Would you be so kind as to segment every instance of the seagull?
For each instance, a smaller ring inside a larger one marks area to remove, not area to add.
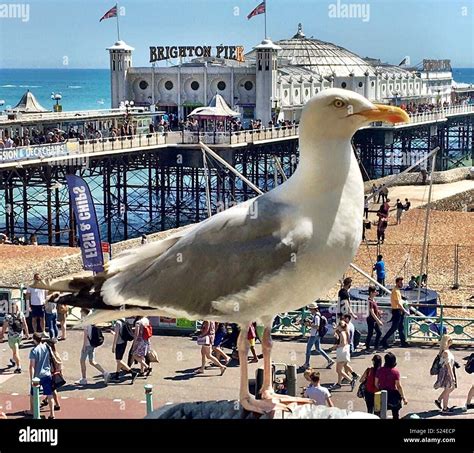
[[[271,328],[274,315],[297,309],[325,295],[346,270],[354,257],[361,241],[364,193],[363,181],[350,139],[359,128],[375,121],[397,123],[410,121],[407,113],[400,108],[374,104],[359,94],[348,90],[332,88],[319,93],[307,102],[302,111],[299,129],[300,162],[292,177],[271,191],[228,209],[159,241],[127,251],[109,263],[104,272],[95,276],[45,283],[45,288],[73,293],[63,297],[63,303],[97,309],[88,319],[91,324],[138,314],[237,323],[241,328],[238,344],[240,364],[240,402],[245,409],[259,413],[266,413],[291,402],[303,403],[311,400],[274,394],[272,386],[271,355]],[[264,378],[259,401],[250,395],[248,387],[248,327],[254,320],[264,325],[262,344],[264,363]]]

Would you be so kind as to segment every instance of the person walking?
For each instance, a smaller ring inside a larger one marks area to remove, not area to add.
[[[205,370],[206,362],[208,359],[215,365],[220,368],[220,375],[222,376],[226,370],[228,368],[219,362],[219,360],[211,354],[211,346],[214,342],[215,338],[215,323],[211,321],[204,321],[201,327],[201,330],[198,336],[197,344],[201,346],[201,367],[196,370],[196,374],[203,374]]]
[[[332,401],[330,392],[327,388],[320,385],[320,373],[316,371],[312,371],[309,376],[310,384],[304,391],[304,397],[307,398],[312,399],[316,405],[322,405],[330,407],[333,407],[334,405]]]
[[[337,382],[330,388],[331,390],[340,389],[342,385],[342,380],[345,379],[351,383],[351,388],[353,389],[356,381],[348,375],[345,370],[350,360],[350,343],[348,327],[345,321],[341,320],[336,328],[335,333],[337,347],[336,352],[336,364]],[[350,371],[353,372],[352,368]]]
[[[227,328],[225,323],[219,323],[216,329],[215,337],[212,348],[212,352],[216,357],[219,361],[224,360],[226,367],[231,359],[221,348],[222,343],[227,335]]]
[[[134,342],[132,346],[132,357],[140,366],[140,371],[139,376],[143,376],[148,377],[152,371],[152,367],[145,361],[150,351],[150,338],[153,336],[152,327],[148,318],[139,316],[135,324],[135,335]]]
[[[83,344],[80,357],[81,375],[81,379],[75,382],[76,385],[87,385],[87,375],[86,360],[88,359],[91,366],[97,369],[103,376],[105,385],[107,385],[109,380],[110,375],[100,364],[96,362],[95,353],[96,345],[96,338],[100,336],[97,333],[97,327],[92,325],[84,326],[83,333]],[[85,308],[81,308],[81,317],[84,318],[91,312]]]
[[[56,348],[57,339],[46,339],[45,343],[50,349],[50,359],[51,365],[52,383],[54,406],[54,412],[61,410],[58,394],[58,388],[55,383],[53,375],[58,372],[62,377],[63,369],[63,363],[59,354]],[[48,406],[49,402],[46,396],[41,403],[39,407],[44,407]]]
[[[252,359],[250,359],[249,363],[257,363],[258,361],[258,356],[255,349],[256,343],[257,334],[256,331],[256,323],[251,323],[248,330],[248,335],[247,333],[251,353],[252,355]]]
[[[310,368],[310,362],[311,352],[314,347],[318,354],[322,355],[326,359],[327,363],[326,369],[330,369],[335,362],[334,362],[321,347],[321,333],[323,333],[320,328],[322,328],[322,318],[319,309],[318,305],[315,303],[310,303],[307,308],[310,310],[311,315],[308,323],[308,327],[310,327],[310,336],[309,336],[306,348],[305,362],[302,367],[306,369]]]
[[[114,328],[114,338],[112,346],[112,353],[114,353],[116,362],[116,372],[112,373],[110,377],[111,381],[118,381],[120,373],[122,370],[126,373],[130,373],[132,385],[138,374],[138,373],[130,368],[123,360],[123,359],[128,342],[134,340],[134,334],[130,324],[129,325],[124,317],[116,321]]]
[[[372,367],[367,368],[363,374],[360,380],[361,384],[363,383],[365,385],[364,398],[367,408],[367,412],[373,414],[374,412],[374,405],[375,393],[377,392],[377,388],[375,384],[375,379],[377,371],[382,365],[382,359],[380,355],[376,354],[372,358]]]
[[[384,286],[385,286],[385,280],[386,276],[385,263],[383,259],[383,255],[379,254],[377,257],[377,262],[373,265],[373,269],[376,273],[376,276],[377,282]],[[380,294],[384,294],[384,290],[380,289]]]
[[[61,294],[56,292],[48,296],[46,301],[45,306],[46,326],[49,333],[50,338],[57,338],[59,334],[57,324],[57,309],[56,302]]]
[[[382,193],[382,202],[387,203],[389,201],[388,197],[389,191],[385,184],[383,184],[382,187],[381,191]]]
[[[66,340],[67,336],[67,326],[66,326],[68,311],[68,306],[64,304],[56,304],[57,308],[57,318],[60,325],[61,335],[57,340],[62,341]]]
[[[384,349],[388,348],[388,340],[398,329],[399,339],[400,337],[401,347],[406,347],[409,345],[406,341],[404,329],[404,316],[410,314],[410,312],[404,308],[401,294],[401,290],[403,286],[403,277],[397,277],[395,281],[397,285],[392,289],[391,298],[391,311],[392,313],[391,326],[382,339],[381,344]]]
[[[379,185],[378,189],[377,190],[377,204],[379,204],[382,200],[382,203],[384,199],[383,190],[383,185]]]
[[[454,407],[448,407],[449,399],[451,393],[457,386],[457,382],[454,369],[455,365],[455,359],[453,354],[449,349],[452,344],[452,337],[448,335],[443,335],[440,342],[440,349],[438,354],[439,360],[439,367],[436,381],[434,384],[434,390],[443,389],[439,397],[435,400],[435,404],[442,412],[442,414],[448,414],[454,412]]]
[[[396,221],[397,225],[401,224],[401,220],[404,209],[404,206],[400,199],[397,199],[396,204]]]
[[[367,325],[367,333],[366,340],[365,344],[367,353],[371,350],[371,340],[375,329],[375,336],[374,349],[378,349],[379,344],[382,333],[380,328],[384,325],[381,319],[381,313],[375,300],[376,290],[375,286],[370,286],[368,289],[369,294],[368,299],[368,315],[366,319]]]
[[[35,283],[40,282],[41,278],[39,274],[35,272],[33,284],[27,288],[26,295],[26,300],[28,304],[28,312],[31,314],[33,331],[34,333],[39,332],[45,332],[45,311],[44,307],[47,295],[47,290],[39,289],[34,287]],[[38,322],[40,327],[38,328]]]
[[[388,225],[388,221],[384,219],[380,218],[378,221],[377,226],[377,243],[379,244],[383,244],[385,240],[385,232],[387,228]]]
[[[8,339],[8,344],[12,352],[12,358],[10,358],[10,367],[16,366],[14,373],[19,375],[22,371],[19,350],[21,342],[25,337],[28,338],[29,336],[28,326],[24,315],[19,308],[18,301],[12,301],[12,314],[6,314],[4,320],[2,329],[1,339],[3,343],[5,333],[7,333]]]
[[[40,381],[39,385],[47,399],[50,410],[50,414],[49,419],[54,419],[55,415],[53,399],[53,391],[51,369],[51,362],[49,349],[47,345],[42,342],[43,335],[37,332],[33,334],[34,346],[29,355],[30,364],[29,366],[30,382],[32,382],[33,378],[38,378]],[[30,411],[27,415],[33,415],[33,387],[31,384],[30,395]]]
[[[338,293],[338,301],[336,309],[337,320],[341,320],[344,314],[350,314],[354,319],[358,319],[356,315],[353,311],[351,307],[351,303],[349,290],[350,290],[352,283],[352,278],[346,277],[343,281],[342,287]]]
[[[411,202],[406,198],[405,199],[405,205],[403,207],[406,212],[408,212],[411,206]]]
[[[396,367],[397,363],[395,354],[388,352],[384,357],[384,366],[378,369],[375,376],[375,385],[378,390],[387,390],[387,406],[392,412],[393,419],[399,419],[399,412],[402,406],[402,401],[405,406],[408,402],[404,394],[404,390],[401,384],[399,371]]]
[[[368,198],[366,195],[364,198],[364,215],[365,219],[368,219],[369,209],[369,203]]]

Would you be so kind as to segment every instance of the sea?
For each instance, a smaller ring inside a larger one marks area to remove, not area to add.
[[[51,98],[51,93],[59,93],[63,96],[61,102],[64,111],[105,109],[110,108],[110,74],[108,69],[0,69],[0,100],[5,100],[4,105],[0,106],[0,110],[11,108],[17,104],[25,92],[30,89],[42,106],[50,111],[55,103]],[[453,68],[453,77],[456,82],[474,84],[474,68]]]
[[[4,105],[0,106],[0,110],[12,108],[16,105],[27,90],[31,91],[44,108],[52,110],[55,103],[51,98],[52,93],[63,95],[60,103],[65,111],[106,109],[111,107],[110,80],[110,73],[108,69],[0,69],[0,100],[5,100]]]

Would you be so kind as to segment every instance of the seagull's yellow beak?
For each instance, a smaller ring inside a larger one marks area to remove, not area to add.
[[[368,121],[381,121],[393,123],[409,123],[410,119],[409,115],[402,109],[394,106],[390,106],[379,104],[374,104],[375,108],[374,109],[364,110],[355,114],[365,117]]]

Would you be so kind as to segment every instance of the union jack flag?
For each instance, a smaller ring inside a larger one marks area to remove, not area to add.
[[[266,11],[266,7],[265,0],[264,0],[254,9],[253,9],[247,17],[249,19],[250,19],[255,16],[262,14],[264,14]]]
[[[103,17],[101,18],[99,22],[106,19],[117,17],[117,11],[118,9],[116,4],[115,6],[105,13]]]

